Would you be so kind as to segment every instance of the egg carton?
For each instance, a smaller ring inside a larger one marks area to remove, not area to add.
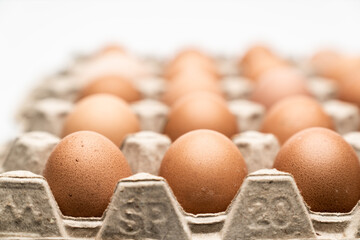
[[[17,118],[24,132],[33,131],[45,131],[60,136],[62,129],[61,127],[68,113],[72,110],[75,99],[72,92],[68,95],[63,93],[67,91],[59,90],[64,97],[59,97],[61,94],[54,94],[50,97],[53,92],[53,85],[44,84],[42,90],[39,88],[30,95],[25,105],[18,111]],[[162,132],[166,123],[169,107],[160,101],[158,99],[164,88],[159,82],[159,78],[146,78],[138,81],[142,83],[146,82],[148,84],[141,84],[143,89],[143,93],[147,92],[143,99],[130,105],[139,118],[141,130],[146,130],[158,132]],[[261,124],[265,111],[264,107],[259,104],[241,98],[246,97],[250,87],[249,81],[245,79],[231,77],[226,85],[228,90],[242,88],[242,91],[238,91],[237,99],[229,100],[228,104],[230,110],[236,117],[242,131],[251,130],[258,130]],[[70,84],[75,80],[66,76],[67,80],[62,79],[57,81],[64,81]],[[48,87],[52,90],[46,90]],[[227,82],[226,78],[223,82]],[[43,90],[45,93],[41,93]]]
[[[102,218],[76,218],[63,216],[60,211],[45,179],[39,175],[24,171],[7,172],[0,175],[0,207],[1,211],[0,220],[0,239],[129,239],[224,239],[352,239],[359,238],[359,204],[355,207],[353,211],[347,214],[337,214],[313,213],[306,207],[291,175],[273,170],[260,170],[248,175],[244,181],[239,191],[226,212],[214,214],[191,215],[183,212],[164,179],[150,174],[140,173],[119,182],[109,205]]]
[[[59,99],[49,98],[45,98],[34,103],[26,112],[23,116],[23,132],[36,131],[45,131],[61,137],[63,123],[67,115],[73,109],[73,103]],[[139,117],[141,130],[162,133],[167,121],[167,117],[170,110],[168,106],[158,100],[150,99],[143,99],[130,105],[135,114]],[[325,111],[334,121],[336,131],[342,134],[358,130],[360,125],[360,113],[359,109],[356,105],[338,100],[330,100],[322,103]],[[242,132],[252,130],[259,131],[266,112],[262,105],[245,99],[229,100],[228,103],[229,110],[233,113],[236,118],[238,126]]]
[[[135,175],[119,181],[107,210],[101,218],[75,218],[62,215],[46,181],[42,176],[32,172],[40,173],[51,151],[60,139],[48,133],[40,132],[25,133],[7,144],[0,155],[5,155],[5,159],[1,160],[3,172],[0,176],[0,239],[127,239],[324,239],[351,239],[360,238],[360,203],[349,213],[316,213],[309,210],[303,200],[291,175],[270,168],[279,149],[279,144],[273,135],[252,131],[242,133],[234,137],[233,141],[242,153],[250,171],[239,191],[226,211],[221,213],[192,215],[184,212],[164,179],[156,176],[163,156],[171,143],[168,137],[154,132],[145,131],[130,135],[125,140],[121,148]],[[346,139],[360,155],[360,132],[348,133]]]
[[[63,120],[70,111],[81,87],[69,70],[45,80],[33,91],[19,111],[18,120],[22,123],[25,133],[0,147],[0,218],[0,239],[147,239],[310,239],[351,239],[360,238],[360,211],[359,204],[349,213],[344,214],[330,213],[314,213],[307,208],[291,175],[271,169],[274,159],[280,147],[274,135],[253,131],[259,129],[266,110],[260,105],[248,100],[253,87],[250,81],[239,76],[233,67],[226,59],[221,59],[222,72],[231,72],[221,80],[220,85],[228,100],[229,109],[237,118],[238,123],[243,132],[234,137],[233,141],[242,153],[247,164],[249,173],[226,213],[192,215],[184,212],[164,179],[156,176],[163,157],[171,142],[169,138],[161,134],[169,108],[158,100],[166,88],[166,81],[158,76],[144,78],[136,80],[136,85],[145,99],[135,103],[131,107],[140,119],[142,131],[128,136],[121,147],[135,175],[119,182],[109,205],[102,218],[74,218],[62,215],[46,181],[41,175],[45,163],[53,148],[58,142]],[[350,132],[359,128],[359,109],[350,104],[336,100],[336,88],[326,79],[310,78],[309,89],[316,98],[323,103],[324,108],[334,120],[337,129],[353,147],[360,157],[360,133]]]
[[[94,64],[91,64],[91,55],[79,55],[73,58],[71,63],[63,70],[55,74],[40,81],[34,89],[32,89],[21,105],[17,112],[16,117],[23,131],[46,131],[60,136],[62,123],[65,117],[72,109],[74,103],[78,97],[80,89],[90,80],[84,80],[87,71],[94,73],[103,73],[107,68],[111,72],[119,68],[116,64],[125,63],[118,56],[110,54]],[[237,59],[234,57],[219,56],[215,56],[216,63],[222,77],[218,86],[223,92],[229,103],[229,108],[237,118],[241,131],[254,130],[259,130],[265,111],[263,107],[257,103],[244,101],[249,98],[254,87],[252,81],[241,76],[237,64]],[[166,59],[162,59],[152,56],[143,56],[141,59],[142,63],[149,71],[150,75],[141,74],[136,78],[133,79],[135,87],[139,90],[144,100],[133,104],[134,111],[139,115],[141,122],[141,129],[161,132],[166,121],[167,107],[159,101],[166,89],[167,81],[161,75],[165,65]],[[308,88],[312,95],[322,102],[335,99],[337,96],[337,89],[333,82],[329,79],[312,76],[308,78]],[[345,133],[353,130],[353,128],[348,129],[340,127],[340,132]],[[120,72],[134,70],[138,68],[122,69]]]
[[[22,107],[18,111],[17,117],[18,121],[22,127],[22,131],[45,131],[61,137],[62,126],[65,118],[72,109],[81,86],[77,82],[73,75],[69,73],[62,73],[46,79],[30,93]],[[220,82],[220,86],[227,97],[229,110],[235,115],[240,131],[259,130],[265,114],[265,108],[261,105],[247,99],[250,95],[253,87],[251,81],[238,76],[231,76],[223,78]],[[162,132],[167,121],[167,116],[170,108],[159,100],[166,87],[166,81],[158,77],[148,77],[136,80],[137,85],[144,98],[144,99],[130,105],[139,118],[141,130],[146,130],[158,132]],[[321,78],[310,78],[309,83],[309,88],[313,94],[319,101],[323,101],[324,110],[332,117],[335,123],[336,129],[341,135],[358,129],[360,118],[359,110],[357,106],[334,99],[336,96],[336,90],[331,81]]]
[[[0,172],[19,170],[25,170],[30,171],[36,174],[41,174],[47,160],[55,146],[60,142],[60,138],[46,132],[26,132],[4,145],[0,154]],[[171,140],[165,135],[149,131],[142,131],[127,136],[120,148],[128,161],[133,172],[144,172],[157,175],[162,160],[165,153],[171,144]],[[271,134],[266,134],[254,131],[248,131],[239,134],[233,137],[233,141],[244,157],[249,168],[249,173],[263,168],[270,168],[277,153],[280,147],[276,138]]]

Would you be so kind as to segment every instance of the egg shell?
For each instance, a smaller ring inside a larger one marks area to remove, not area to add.
[[[242,72],[244,76],[255,81],[258,81],[259,77],[266,72],[274,69],[278,69],[285,68],[289,67],[288,63],[282,59],[276,56],[272,55],[260,55],[255,57],[250,61],[245,64],[243,64],[242,68]]]
[[[220,86],[218,82],[214,81],[214,79],[205,75],[195,75],[192,77],[178,77],[175,81],[175,79],[169,83],[167,89],[162,98],[163,102],[170,106],[174,104],[177,100],[186,95],[192,93],[200,91],[204,91],[216,94],[220,96],[223,96]]]
[[[139,91],[135,87],[130,80],[125,78],[118,75],[106,75],[93,80],[87,85],[83,88],[80,94],[80,99],[94,94],[106,93],[111,94],[123,99],[127,102],[132,102],[137,101],[141,99],[141,95]]]
[[[165,178],[183,209],[187,212],[195,214],[202,213],[212,213],[225,211],[239,189],[247,172],[246,164],[240,152],[230,139],[219,133],[209,130],[197,130],[185,134],[172,144],[166,153],[161,164],[159,175]]]
[[[140,122],[128,104],[123,100],[115,96],[108,94],[95,94],[82,99],[78,102],[73,109],[73,111],[69,113],[64,123],[62,136],[65,136],[71,133],[78,131],[86,130],[98,132],[113,141],[117,146],[121,145],[123,140],[127,134],[138,132],[140,129]]]
[[[126,48],[123,46],[119,45],[115,43],[111,43],[106,45],[102,48],[96,53],[95,52],[95,57],[111,53],[122,54],[126,55],[127,53],[128,55]]]
[[[47,162],[43,173],[61,210],[64,215],[78,217],[100,217],[106,208],[115,189],[117,182],[121,179],[132,175],[131,170],[124,156],[115,144],[106,138],[98,133],[87,131],[80,131],[67,136],[58,144],[51,154]]]
[[[264,56],[274,56],[274,54],[267,46],[258,44],[258,45],[251,46],[244,54],[239,63],[240,67],[241,66],[253,63],[255,61],[260,58]]]
[[[217,131],[225,135],[229,138],[239,132],[236,118],[230,111],[225,100],[215,94],[204,92],[196,92],[183,97],[177,101],[171,109],[168,116],[168,120],[164,131],[173,141],[182,135],[190,131],[198,129],[209,129]]]
[[[261,129],[262,132],[274,134],[278,139],[281,144],[282,144],[293,135],[298,132],[307,128],[316,127],[322,127],[334,130],[335,126],[330,116],[325,112],[320,104],[313,98],[298,95],[289,97],[282,100],[277,103],[266,113]]]
[[[337,133],[324,128],[309,128],[298,133],[292,137],[283,145],[278,154],[274,163],[273,167],[281,171],[287,172],[292,174],[301,193],[305,201],[309,206],[312,211],[321,212],[349,212],[357,203],[360,198],[360,164],[355,152],[349,144]]]
[[[350,76],[355,72],[360,69],[360,58],[358,57],[352,57],[344,56],[337,61],[336,64],[333,65],[331,69],[331,73],[330,77],[335,80],[340,84],[350,75]]]
[[[339,83],[339,98],[345,101],[353,103],[360,107],[360,66],[359,64],[359,68],[349,71],[345,77],[343,78],[341,83]]]
[[[311,57],[310,62],[310,63],[312,67],[318,75],[329,78],[334,78],[335,74],[336,76],[336,66],[343,57],[341,54],[334,50],[330,49],[323,49],[318,51]]]
[[[292,68],[282,68],[280,69],[275,69],[267,72],[260,77],[257,83],[251,96],[252,100],[261,104],[268,108],[270,107],[278,101],[289,96],[302,94],[301,95],[311,96],[307,86],[306,78],[300,73],[296,70]]]
[[[197,66],[192,65],[190,66],[185,68],[168,77],[167,80],[171,81],[175,81],[181,79],[190,79],[194,81],[197,81],[197,79],[202,78],[204,78],[215,82],[219,80],[219,79],[217,76],[210,72],[202,68],[197,67]]]
[[[199,50],[195,49],[187,49],[180,52],[179,52],[177,56],[169,63],[165,70],[164,74],[166,78],[171,78],[176,75],[183,70],[190,67],[198,68],[208,72],[214,75],[215,76],[219,76],[215,61],[209,56]]]

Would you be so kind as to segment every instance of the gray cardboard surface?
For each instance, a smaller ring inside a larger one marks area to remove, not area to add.
[[[65,237],[67,236],[59,214],[56,202],[53,198],[49,187],[44,178],[29,172],[16,171],[18,172],[8,172],[0,175],[0,236],[15,237],[27,237],[31,238],[46,237]]]
[[[131,179],[136,179],[138,175],[131,176],[129,181],[125,180],[119,183],[106,214],[103,224],[96,239],[100,240],[129,239],[163,239],[186,240],[191,239],[191,233],[181,213],[179,206],[172,196],[169,188],[164,181],[155,179],[140,173],[141,182],[135,182]]]
[[[25,132],[26,131],[46,131],[55,135],[60,136],[62,132],[63,123],[66,117],[73,108],[73,103],[65,100],[53,98],[46,98],[33,102],[32,106],[28,108],[23,117],[22,122],[21,120]]]
[[[240,99],[236,100],[228,101],[228,105],[230,110],[235,116],[237,120],[238,126],[241,132],[252,130],[256,131],[260,129],[263,119],[265,115],[265,107],[257,103],[251,101]]]
[[[140,120],[140,124],[141,130],[146,131],[152,131],[162,133],[164,128],[167,121],[167,116],[170,108],[163,103],[155,100],[149,99],[145,99],[139,101],[132,104],[131,107]]]
[[[292,177],[288,174],[272,170],[261,170],[249,175],[242,185],[239,192],[230,208],[224,227],[222,231],[223,240],[234,239],[266,239],[295,238],[299,239],[306,238],[315,238],[316,236],[309,217],[308,213],[301,196]]]
[[[47,160],[55,146],[60,142],[59,138],[49,133],[45,132],[29,132],[23,134],[15,139],[12,144],[7,147],[9,147],[8,152],[4,160],[2,167],[2,171],[25,170],[30,171],[36,174],[41,174],[45,166]]]
[[[272,168],[275,158],[277,154],[280,149],[279,143],[275,136],[271,134],[266,134],[254,131],[247,131],[234,136],[232,140],[238,148],[242,154],[245,160],[249,173],[262,169],[267,169]]]
[[[236,76],[232,76],[230,77],[226,77],[221,80],[221,88],[228,100],[247,99],[249,98],[253,90],[254,86],[254,85],[251,81],[251,80],[241,77]]]
[[[335,126],[336,131],[341,134],[345,134],[350,132],[359,130],[360,122],[360,111],[358,107],[354,104],[337,100],[331,100],[324,102],[323,105],[325,112],[333,119]]]
[[[121,149],[122,151],[128,161],[133,173],[145,172],[152,174],[157,175],[164,155],[167,150],[171,144],[171,140],[165,135],[149,131],[144,131],[129,135],[125,139]]]

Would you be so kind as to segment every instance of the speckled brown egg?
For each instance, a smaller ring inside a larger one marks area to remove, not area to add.
[[[166,153],[161,164],[159,175],[166,179],[178,201],[185,211],[193,214],[206,213],[213,213],[225,211],[239,189],[247,172],[247,168],[241,153],[231,140],[225,136],[217,132],[209,130],[197,130],[185,134],[172,144]]]
[[[47,162],[43,173],[59,206],[62,213],[67,216],[80,217],[100,217],[108,205],[115,189],[117,182],[122,178],[128,177],[132,175],[131,170],[124,156],[117,146],[105,137],[97,133],[88,131],[80,131],[67,136],[55,147]]]
[[[80,99],[94,94],[102,93],[106,93],[114,95],[121,98],[127,102],[132,102],[137,101],[141,99],[141,95],[139,91],[135,87],[133,83],[128,79],[126,79],[118,75],[106,75],[108,76],[103,76],[96,79],[92,81],[86,86],[82,90],[80,94]]]
[[[223,97],[223,92],[222,92],[218,82],[208,75],[200,74],[196,74],[191,77],[189,76],[178,77],[169,83],[167,89],[162,98],[163,102],[170,106],[176,102],[177,100],[186,95],[192,93],[202,91],[213,93]]]
[[[107,94],[95,94],[82,99],[75,106],[66,118],[64,123],[62,135],[63,137],[71,133],[78,131],[86,130],[98,132],[113,141],[117,146],[121,145],[123,140],[127,134],[138,132],[140,129],[140,124],[137,117],[128,104],[123,100],[113,95]]]
[[[197,93],[190,94],[178,100],[171,109],[169,114],[167,123],[165,127],[164,133],[170,137],[173,141],[182,135],[190,131],[198,129],[211,129],[219,132],[230,138],[235,134],[239,132],[237,122],[235,116],[230,111],[225,100],[215,94],[203,92],[195,92]]]
[[[312,211],[321,212],[349,212],[356,204],[360,198],[360,167],[359,160],[351,146],[337,133],[324,128],[311,128],[302,131],[293,136],[283,145],[278,154],[274,163],[274,168],[292,174],[301,193],[305,201]]]
[[[260,77],[251,96],[252,100],[261,104],[268,108],[278,101],[289,96],[296,95],[306,95],[311,96],[307,87],[306,78],[302,74],[295,70],[291,68],[282,68],[280,69],[275,69],[267,72]]]
[[[322,127],[332,129],[334,129],[334,124],[330,116],[327,115],[320,104],[314,99],[309,97],[303,96],[293,96],[284,99],[280,101],[271,108],[269,110],[266,114],[262,126],[261,131],[274,134],[278,139],[280,143],[283,143],[289,138],[296,133],[307,128],[316,127]]]

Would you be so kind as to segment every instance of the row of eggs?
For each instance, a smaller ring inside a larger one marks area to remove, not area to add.
[[[186,50],[177,55],[168,65],[164,71],[164,76],[170,81],[167,90],[163,96],[163,101],[171,107],[164,133],[168,135],[173,141],[162,162],[159,174],[167,180],[177,199],[185,211],[196,214],[225,211],[227,207],[239,189],[244,178],[247,174],[246,165],[241,154],[230,138],[239,131],[235,118],[229,110],[218,86],[217,82],[220,77],[213,59],[197,50]],[[306,202],[312,211],[339,212],[349,212],[360,198],[360,165],[355,153],[342,137],[329,129],[335,129],[331,119],[323,110],[321,105],[311,97],[306,88],[306,79],[297,69],[264,47],[254,47],[247,52],[239,63],[244,75],[252,79],[256,85],[252,98],[268,108],[262,127],[263,132],[273,133],[283,145],[274,163],[274,168],[292,174]],[[83,88],[73,111],[68,115],[63,127],[63,139],[51,155],[45,167],[44,174],[63,213],[72,216],[101,216],[109,201],[118,180],[132,174],[124,156],[119,149],[126,135],[140,130],[139,121],[126,102],[137,101],[141,97],[130,80],[118,75],[105,75],[90,82]],[[312,61],[325,69],[316,55]],[[123,52],[121,48],[111,48],[104,52],[112,51]],[[336,77],[339,83],[347,82],[340,77]]]
[[[241,153],[234,143],[224,135],[212,130],[201,129],[188,132],[180,137],[169,147],[162,160],[158,175],[165,178],[179,203],[186,212],[194,214],[205,213],[215,213],[225,211],[240,188],[243,181],[247,174],[247,166]],[[132,172],[126,159],[119,148],[103,135],[89,131],[79,131],[66,136],[54,149],[47,162],[43,173],[61,210],[64,215],[78,217],[101,217],[109,202],[118,181],[122,178],[131,176]],[[273,164],[273,168],[292,174],[305,201],[311,210],[319,212],[349,212],[356,204],[360,198],[360,163],[354,150],[343,138],[334,131],[323,128],[308,128],[292,136],[280,149]]]

